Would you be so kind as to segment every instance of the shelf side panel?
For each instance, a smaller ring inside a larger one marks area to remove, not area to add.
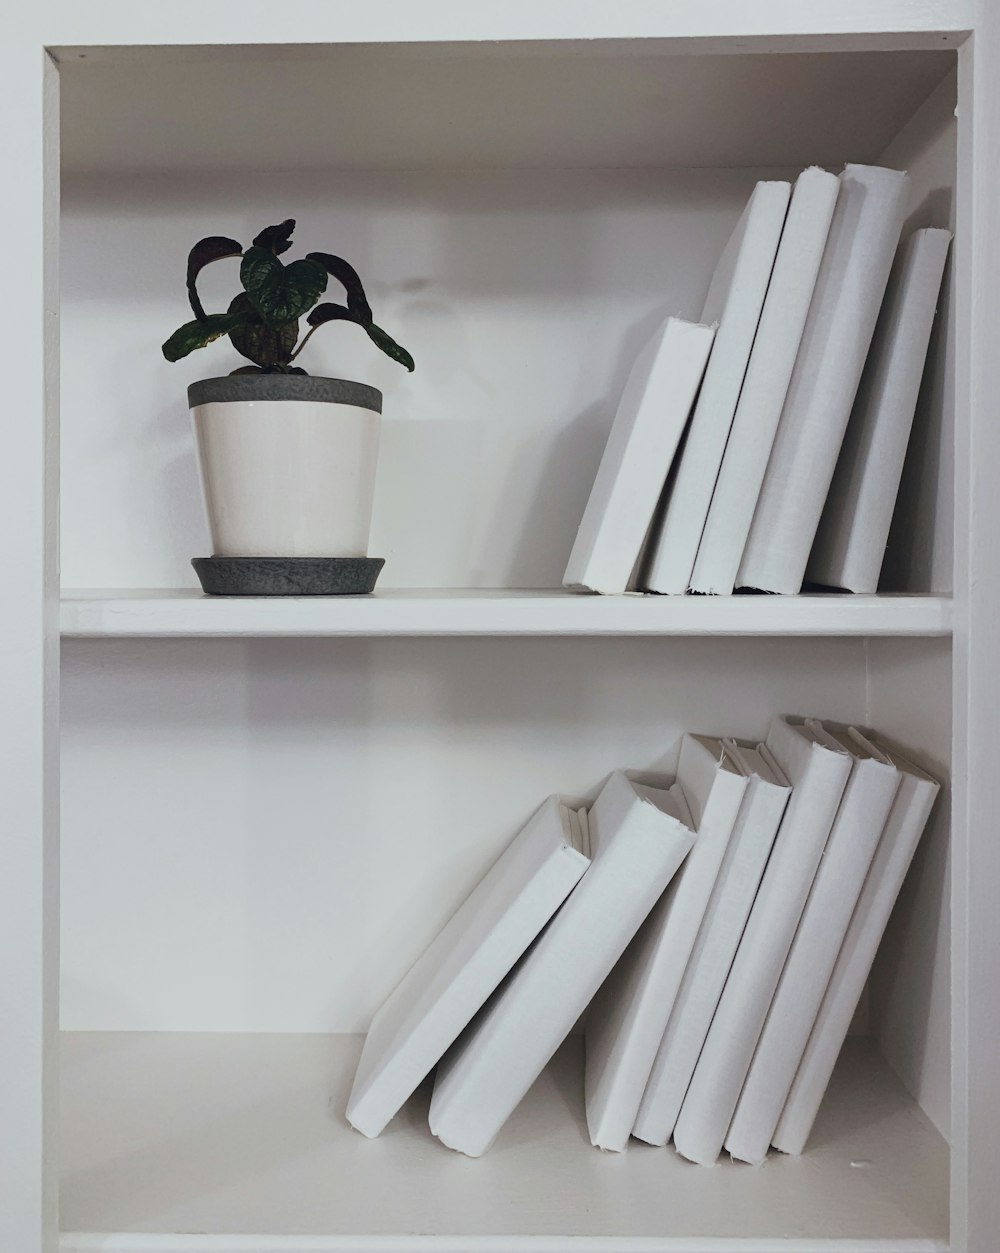
[[[4,208],[6,298],[0,305],[0,330],[8,363],[5,402],[5,455],[0,460],[0,495],[5,513],[3,630],[0,645],[0,734],[0,795],[4,801],[0,858],[0,1101],[0,1174],[4,1198],[0,1211],[0,1246],[30,1253],[55,1253],[57,1217],[55,1166],[58,998],[58,552],[57,548],[58,246],[58,71],[38,44],[19,36],[6,44],[0,76],[0,114],[18,121],[6,136],[4,161],[11,181]]]

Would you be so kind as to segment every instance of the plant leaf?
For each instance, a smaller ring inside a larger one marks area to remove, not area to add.
[[[359,275],[347,261],[335,255],[317,252],[307,253],[307,259],[322,264],[329,274],[340,282],[346,291],[348,308],[357,315],[360,323],[365,324],[372,321],[372,312]]]
[[[295,219],[286,219],[285,221],[277,225],[267,227],[254,238],[253,245],[266,249],[274,255],[280,255],[291,247],[290,237],[296,225]]]
[[[230,338],[236,350],[260,367],[269,367],[287,364],[291,359],[298,337],[298,320],[291,321],[276,329],[266,326],[254,308],[247,294],[243,292],[236,296],[229,307],[229,313],[244,312],[247,317],[246,322],[230,331]]]
[[[207,315],[204,319],[196,320],[187,323],[174,332],[162,346],[163,355],[170,362],[176,361],[201,348],[233,330],[247,321],[248,315],[244,312]]]
[[[310,310],[327,286],[327,275],[322,266],[311,260],[298,260],[286,267],[274,255],[263,248],[255,246],[245,252],[241,270],[241,278],[249,298],[265,323],[276,330]]]
[[[224,237],[218,236],[204,238],[192,248],[188,256],[186,278],[187,289],[192,310],[200,321],[205,321],[207,316],[199,298],[196,288],[196,279],[201,270],[211,262],[229,257],[242,255],[244,249],[237,241]]]
[[[347,307],[330,302],[316,306],[307,317],[307,323],[314,328],[331,321],[342,320],[353,322],[363,327],[374,343],[391,358],[412,372],[415,366],[412,356],[386,333],[369,319],[365,320]]]
[[[415,364],[411,354],[395,341],[385,332],[371,321],[364,327],[372,340],[382,351],[392,359],[405,367],[410,372],[414,372]]]
[[[316,306],[308,315],[306,321],[311,327],[316,327],[330,321],[339,320],[347,320],[361,325],[365,325],[364,321],[347,307],[339,304],[327,302]]]

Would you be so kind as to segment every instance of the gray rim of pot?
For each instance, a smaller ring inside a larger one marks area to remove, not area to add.
[[[227,376],[196,381],[188,386],[188,403],[191,408],[206,404],[224,402],[299,401],[352,405],[382,414],[382,393],[377,388],[350,380],[302,375],[274,374],[259,375]]]

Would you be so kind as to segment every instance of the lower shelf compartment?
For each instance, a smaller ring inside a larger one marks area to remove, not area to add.
[[[403,1250],[542,1253],[772,1253],[779,1246],[786,1253],[940,1253],[948,1248],[948,1146],[866,1040],[848,1042],[806,1152],[800,1159],[774,1155],[759,1169],[726,1161],[709,1170],[633,1141],[625,1154],[603,1154],[590,1146],[582,1113],[582,1042],[570,1039],[482,1159],[471,1161],[444,1148],[426,1129],[427,1085],[376,1140],[367,1140],[347,1126],[343,1113],[361,1043],[359,1036],[94,1032],[63,1035],[61,1253],[399,1253]]]

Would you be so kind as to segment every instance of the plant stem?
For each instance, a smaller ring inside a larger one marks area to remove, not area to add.
[[[317,327],[313,325],[301,341],[289,359],[289,364],[295,360],[317,328]]]

